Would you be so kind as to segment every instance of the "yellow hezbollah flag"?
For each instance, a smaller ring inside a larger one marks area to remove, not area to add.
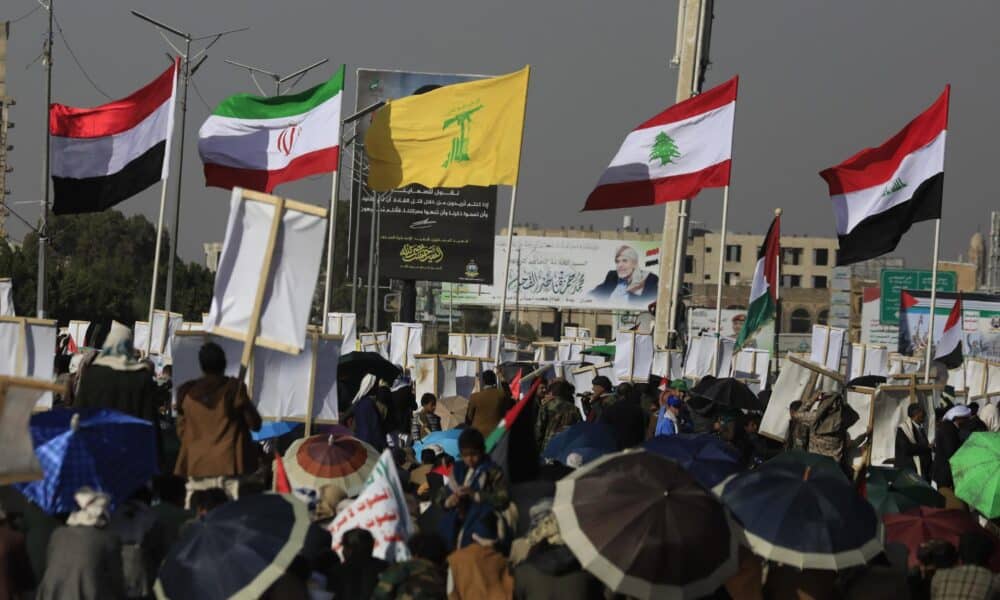
[[[485,186],[498,184],[511,185],[516,184],[525,111],[529,66],[522,70],[498,77],[445,86],[427,93],[391,101],[376,113],[365,138],[365,147],[370,165],[368,185],[374,191],[386,191],[417,183],[430,188],[439,187]]]

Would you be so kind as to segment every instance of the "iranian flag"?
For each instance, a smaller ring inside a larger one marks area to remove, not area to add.
[[[628,135],[588,198],[583,210],[598,210],[651,205],[692,198],[704,188],[723,187],[729,184],[734,121],[738,82],[737,76],[725,83],[690,99],[676,104],[641,124]]]
[[[329,81],[295,95],[271,97],[262,97],[240,94],[225,99],[199,129],[199,152],[203,162],[206,185],[230,189],[236,186],[270,193],[277,185],[309,176],[337,171],[339,162],[339,137],[345,67],[343,66]]]
[[[765,237],[764,243],[759,250],[752,285],[747,316],[737,338],[735,345],[737,349],[741,348],[754,337],[763,326],[775,319],[777,309],[779,284],[778,277],[780,254],[780,214],[774,218]]]
[[[963,362],[962,339],[962,303],[960,293],[953,305],[936,349],[934,360],[941,362],[950,370],[959,367]]]
[[[827,182],[835,216],[839,243],[837,265],[843,266],[877,257],[893,251],[914,222],[940,219],[950,86],[946,86],[939,98],[926,110],[905,126],[901,131],[878,147],[865,149],[838,165],[822,171],[819,175]]]

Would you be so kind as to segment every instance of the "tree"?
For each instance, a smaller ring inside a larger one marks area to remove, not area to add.
[[[47,315],[62,322],[77,318],[92,320],[115,319],[128,324],[148,317],[149,295],[156,234],[154,226],[142,216],[126,217],[117,210],[90,214],[52,216],[49,221],[50,242],[47,248]],[[0,243],[0,277],[12,277],[14,285],[16,310],[19,315],[33,315],[35,311],[38,235],[30,232],[19,249]],[[173,310],[184,313],[185,319],[201,321],[201,313],[208,310],[212,295],[213,276],[203,266],[177,261],[175,267]],[[164,252],[161,256],[159,289],[161,294],[165,288],[168,255]],[[169,248],[169,241],[165,236],[163,248]]]
[[[655,138],[654,143],[649,159],[652,163],[653,160],[660,160],[661,166],[674,162],[675,157],[680,159],[681,155],[673,139],[664,132],[661,131]]]

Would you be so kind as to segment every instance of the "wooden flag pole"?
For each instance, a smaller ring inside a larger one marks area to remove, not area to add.
[[[312,430],[314,422],[315,384],[320,340],[322,334],[319,332],[311,332],[308,334],[311,350],[310,379],[308,388],[307,407],[305,418],[304,437],[309,438],[312,434]]]
[[[926,384],[930,379],[930,369],[933,356],[935,317],[937,289],[938,261],[941,220],[939,216],[935,221],[935,227],[933,252],[931,297],[929,327],[927,339],[925,359],[924,380]]]

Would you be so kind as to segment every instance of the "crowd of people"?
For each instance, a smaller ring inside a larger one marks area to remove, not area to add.
[[[597,599],[618,597],[582,565],[562,537],[553,509],[551,487],[585,461],[573,452],[560,462],[541,458],[553,439],[582,422],[600,425],[612,436],[616,451],[636,447],[655,437],[688,434],[716,435],[738,454],[743,468],[752,469],[790,448],[828,456],[846,467],[846,434],[851,412],[840,394],[821,394],[789,408],[789,434],[783,443],[759,433],[760,414],[707,401],[683,380],[613,385],[607,377],[594,377],[591,390],[577,390],[566,380],[542,381],[509,432],[505,453],[488,452],[486,442],[516,401],[513,392],[492,372],[483,372],[480,389],[471,395],[454,456],[432,443],[415,455],[413,444],[442,429],[434,394],[415,397],[413,383],[404,375],[392,382],[366,378],[342,418],[356,437],[379,450],[390,448],[417,532],[406,541],[410,559],[392,564],[374,556],[375,538],[366,529],[352,529],[342,535],[342,552],[298,557],[263,598],[306,598]],[[127,328],[113,326],[98,351],[74,360],[65,406],[112,408],[155,423],[161,474],[112,509],[107,494],[84,488],[75,495],[79,509],[69,514],[47,515],[6,487],[0,497],[8,513],[0,511],[0,599],[84,599],[152,598],[159,565],[191,528],[215,509],[242,497],[271,490],[273,461],[301,433],[295,432],[259,444],[251,436],[262,424],[245,385],[225,375],[227,357],[219,346],[207,342],[198,353],[203,376],[180,384],[172,396],[169,374],[155,378],[149,363],[136,360]],[[996,539],[969,533],[956,544],[936,539],[921,545],[913,568],[888,548],[867,566],[842,573],[803,571],[754,559],[741,560],[741,571],[713,594],[714,598],[841,598],[986,599],[1000,597],[1000,577],[987,568]],[[999,431],[995,403],[975,411],[958,404],[938,414],[935,444],[929,444],[924,410],[913,404],[897,433],[895,466],[914,471],[935,484],[952,506],[969,510],[956,496],[947,460],[974,431]],[[351,501],[345,490],[327,486],[317,492],[313,516],[321,533]],[[549,485],[550,492],[525,503],[517,494],[527,484]],[[871,595],[873,589],[893,590],[891,595]]]

